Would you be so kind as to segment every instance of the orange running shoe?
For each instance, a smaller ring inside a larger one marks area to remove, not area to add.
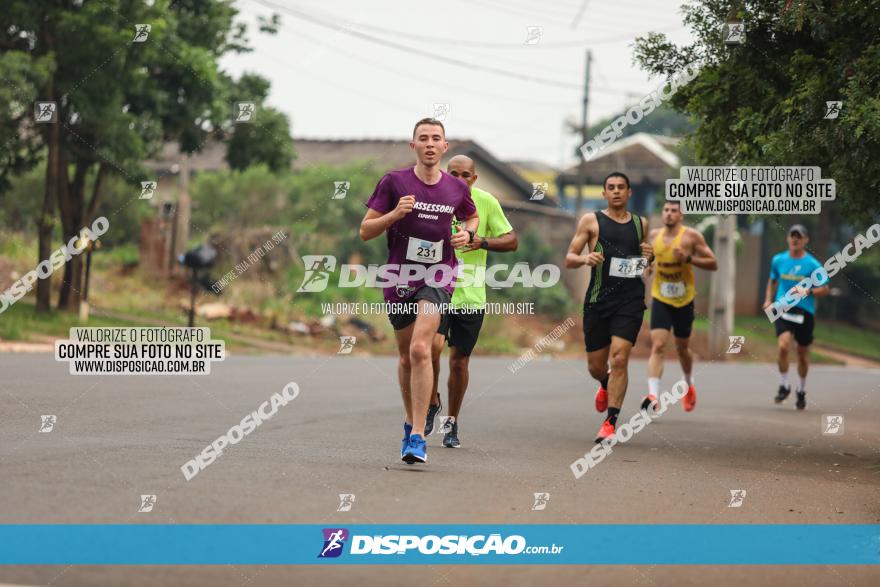
[[[686,394],[683,399],[683,406],[685,411],[689,412],[694,410],[696,403],[696,393],[694,385],[690,385]]]
[[[595,443],[600,443],[614,436],[615,428],[607,418],[603,423],[599,430],[597,434],[597,438],[595,439]]]
[[[647,411],[650,407],[656,413],[658,409],[658,404],[656,396],[652,394],[647,394],[643,400],[641,405],[640,410]]]
[[[595,405],[596,411],[601,413],[606,411],[608,406],[608,393],[606,389],[600,384],[599,390],[597,392],[595,398]]]

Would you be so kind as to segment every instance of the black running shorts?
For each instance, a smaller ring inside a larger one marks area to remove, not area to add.
[[[613,305],[603,302],[599,304],[584,305],[583,327],[586,351],[591,352],[602,349],[610,345],[612,336],[616,336],[635,343],[642,324],[646,307],[642,298],[636,298]]]
[[[484,311],[470,311],[454,310],[445,315],[437,332],[444,335],[450,347],[456,347],[463,356],[470,356],[477,342],[484,319]]]
[[[681,307],[676,307],[661,301],[653,297],[652,300],[650,326],[651,330],[657,329],[668,330],[672,329],[675,337],[685,339],[690,337],[695,314],[693,301]]]
[[[450,302],[451,296],[445,289],[433,287],[425,285],[409,298],[403,301],[392,303],[389,312],[388,318],[395,330],[402,330],[415,322],[417,315],[418,300],[424,299],[438,306],[437,311],[439,312],[441,306],[446,307]]]
[[[783,333],[789,331],[793,332],[793,336],[799,346],[809,346],[813,341],[814,319],[813,314],[797,307],[789,310],[785,313],[794,316],[803,316],[803,322],[799,323],[795,321],[787,319],[781,316],[775,321],[775,325],[777,337]]]

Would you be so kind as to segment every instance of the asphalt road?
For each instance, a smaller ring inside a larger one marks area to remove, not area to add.
[[[850,367],[816,367],[810,373],[807,411],[795,412],[792,397],[781,407],[771,402],[777,383],[774,365],[705,363],[697,366],[698,406],[692,414],[675,406],[577,481],[568,466],[590,448],[601,418],[591,406],[596,384],[587,380],[584,362],[536,359],[512,375],[507,368],[512,359],[475,358],[460,428],[463,449],[443,449],[438,435],[429,439],[429,465],[412,467],[399,462],[402,416],[394,359],[345,355],[313,358],[231,357],[203,377],[70,376],[66,366],[46,354],[0,354],[0,469],[2,473],[1,523],[518,523],[880,523],[880,371]],[[543,579],[593,585],[759,585],[875,585],[880,583],[880,567],[610,566],[263,567],[232,565],[216,567],[0,567],[0,583],[35,585],[332,585],[344,583],[399,585],[533,584]],[[298,397],[193,479],[186,482],[179,467],[291,380],[301,387]],[[646,363],[631,365],[631,388],[621,419],[634,415],[644,391]],[[822,435],[822,414],[844,414],[843,435]],[[158,495],[153,512],[137,513],[141,493]],[[53,432],[38,433],[42,414],[58,416]],[[351,512],[337,512],[341,493],[356,494]],[[551,494],[546,510],[532,511],[536,491]],[[733,489],[747,491],[741,508],[728,508]],[[663,389],[669,389],[678,373],[677,365],[668,364]],[[616,548],[596,536],[596,548]],[[658,544],[657,549],[689,546]]]

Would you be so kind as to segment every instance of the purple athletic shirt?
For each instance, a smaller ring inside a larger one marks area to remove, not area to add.
[[[416,175],[413,167],[390,172],[383,176],[365,206],[384,214],[395,209],[401,197],[408,195],[416,196],[413,211],[387,229],[388,264],[420,264],[426,267],[434,265],[446,265],[453,273],[458,263],[451,244],[451,227],[453,215],[461,221],[477,212],[467,183],[442,171],[440,181],[433,185],[426,185]],[[384,288],[384,297],[387,302],[398,302],[410,297],[425,283],[423,279]],[[456,279],[452,278],[444,288],[452,295]],[[435,279],[439,282],[442,278],[438,270]]]

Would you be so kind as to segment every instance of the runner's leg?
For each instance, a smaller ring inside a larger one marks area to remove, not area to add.
[[[432,393],[433,381],[432,349],[434,337],[440,324],[441,316],[435,304],[421,298],[418,302],[418,313],[413,327],[409,350],[409,359],[411,367],[411,392],[413,434],[424,435],[425,422]]]
[[[611,374],[609,378],[609,409],[614,408],[620,410],[626,393],[628,382],[628,365],[629,357],[633,344],[629,341],[623,338],[612,335],[609,357]]]
[[[649,394],[659,398],[659,392],[660,382],[663,372],[665,347],[669,338],[670,334],[668,329],[657,328],[650,331],[651,343],[651,353],[648,364],[648,377]]]
[[[796,409],[800,410],[804,410],[806,406],[806,378],[808,370],[808,365],[809,345],[802,345],[799,340],[797,348],[799,382],[796,394]]]
[[[681,338],[675,337],[675,345],[679,360],[685,380],[688,385],[692,384],[693,355],[689,349],[689,338]]]
[[[439,404],[440,401],[438,388],[440,368],[440,359],[445,341],[445,337],[441,334],[437,333],[434,338],[433,342],[432,351],[433,379],[433,391],[431,404],[435,405]]]
[[[455,418],[457,420],[469,382],[469,356],[463,354],[458,348],[454,346],[450,348],[450,371],[448,383],[448,415]]]
[[[414,325],[414,323],[402,329],[394,331],[397,343],[399,356],[398,372],[399,384],[405,411],[405,422],[410,425],[413,425],[411,395],[411,377],[410,346]]]
[[[798,391],[805,391],[805,384],[808,372],[809,364],[809,346],[806,346],[798,344],[797,348],[798,364],[798,374],[800,379],[798,389]]]
[[[597,381],[602,382],[608,378],[609,364],[608,364],[610,349],[610,345],[597,350],[587,352],[587,358],[588,370],[591,377]]]
[[[788,376],[789,364],[788,355],[791,344],[792,337],[792,333],[790,330],[781,333],[778,337],[778,365],[780,376],[780,382],[782,386],[789,387]]]

